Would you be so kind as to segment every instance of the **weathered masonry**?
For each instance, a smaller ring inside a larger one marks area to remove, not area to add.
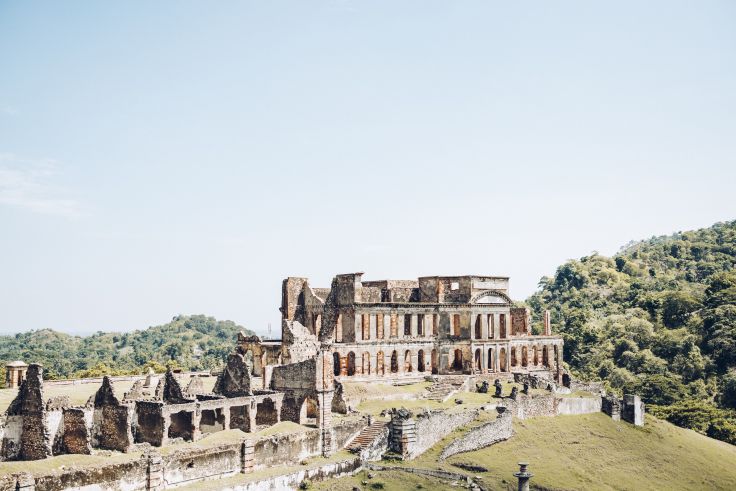
[[[410,280],[362,281],[362,273],[336,275],[330,288],[312,288],[307,279],[290,277],[284,280],[282,289],[283,345],[279,357],[286,359],[310,348],[309,338],[331,343],[333,372],[337,378],[354,377],[364,379],[435,374],[470,374],[547,372],[561,382],[563,339],[550,333],[549,315],[545,316],[544,333],[532,336],[528,309],[514,308],[508,295],[509,279],[505,277],[470,275],[466,276],[433,276]],[[297,339],[293,336],[296,331],[302,334]],[[270,362],[265,355],[263,365]]]

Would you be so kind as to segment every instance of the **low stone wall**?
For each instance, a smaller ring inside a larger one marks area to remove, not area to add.
[[[310,429],[304,432],[278,434],[253,440],[246,438],[240,441],[207,448],[181,448],[162,456],[155,453],[125,463],[76,468],[70,467],[63,470],[34,476],[28,474],[4,476],[0,480],[0,491],[12,491],[27,489],[19,485],[19,480],[29,485],[28,489],[36,491],[76,491],[81,489],[100,491],[131,491],[158,489],[151,481],[151,475],[167,489],[174,488],[198,482],[225,478],[241,473],[282,465],[294,465],[309,457],[320,455],[320,430]],[[250,490],[271,489],[263,483],[274,483],[275,489],[292,489],[302,480],[337,475],[352,472],[360,466],[360,458],[328,465],[315,469],[308,469],[282,476],[247,484],[234,489]],[[334,427],[334,439],[341,448],[365,426],[365,421],[358,418],[342,421]]]
[[[362,465],[361,459],[357,457],[352,459],[323,465],[317,468],[306,469],[295,472],[240,484],[230,484],[224,483],[220,490],[223,491],[252,491],[275,490],[291,490],[296,489],[304,480],[317,481],[329,478],[336,478],[351,475],[361,469]]]
[[[550,393],[542,395],[520,395],[515,404],[508,406],[515,411],[516,416],[521,419],[544,416],[556,416],[558,413],[558,406],[561,399]]]
[[[562,415],[580,415],[601,412],[602,408],[602,397],[568,397],[566,398],[561,398],[557,408],[557,414]]]
[[[409,450],[408,458],[412,459],[417,457],[423,453],[439,441],[461,426],[465,425],[476,419],[479,413],[478,410],[465,410],[457,410],[433,412],[426,416],[419,415],[416,419],[416,442]]]
[[[510,411],[505,411],[498,415],[496,420],[482,425],[469,431],[461,438],[454,441],[444,448],[440,455],[440,461],[456,454],[481,449],[499,442],[507,440],[512,436],[513,432],[512,423],[513,417]]]

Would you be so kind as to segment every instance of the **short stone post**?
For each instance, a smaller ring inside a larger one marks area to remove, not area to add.
[[[529,481],[533,474],[528,471],[528,463],[524,462],[521,462],[518,464],[520,468],[518,472],[513,475],[518,478],[518,491],[529,491]]]
[[[241,473],[249,473],[253,472],[254,468],[254,442],[249,439],[244,439],[241,445]]]

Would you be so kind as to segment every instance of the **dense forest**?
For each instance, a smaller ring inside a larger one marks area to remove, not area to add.
[[[640,394],[651,412],[674,423],[736,444],[736,300],[736,220],[695,231],[678,233],[629,244],[612,258],[595,253],[563,264],[553,276],[540,279],[540,290],[526,301],[533,311],[535,331],[539,332],[544,309],[551,310],[553,326],[565,339],[564,359],[571,372],[581,378],[602,380],[614,392],[634,392]]]
[[[233,350],[238,332],[253,333],[231,321],[220,321],[203,315],[175,316],[172,321],[166,324],[124,333],[111,333],[99,332],[87,337],[74,336],[47,329],[32,331],[11,336],[0,336],[0,360],[3,372],[6,361],[17,360],[41,363],[44,367],[44,375],[47,379],[98,376],[104,374],[117,375],[133,373],[141,373],[149,367],[161,372],[169,365],[188,370],[204,370],[216,368],[222,365],[227,355]],[[4,373],[0,373],[0,383],[4,383]]]

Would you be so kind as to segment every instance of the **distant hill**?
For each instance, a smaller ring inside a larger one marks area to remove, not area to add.
[[[639,392],[647,403],[662,406],[654,411],[676,423],[736,443],[736,418],[731,410],[736,408],[736,220],[694,231],[682,232],[628,244],[614,257],[595,254],[561,264],[552,278],[542,278],[539,291],[528,299],[538,331],[545,308],[551,310],[554,327],[565,339],[565,360],[574,373],[585,378],[603,379],[613,390]]]
[[[222,365],[226,356],[233,350],[238,332],[243,331],[247,334],[255,334],[231,321],[220,321],[203,315],[175,316],[170,323],[125,333],[112,333],[98,332],[89,336],[75,336],[46,329],[17,334],[13,336],[0,336],[0,370],[4,370],[5,363],[17,359],[29,362],[43,363],[47,378],[65,378],[117,374],[140,373],[150,365],[161,372],[168,363],[187,370],[203,370],[216,368]]]

